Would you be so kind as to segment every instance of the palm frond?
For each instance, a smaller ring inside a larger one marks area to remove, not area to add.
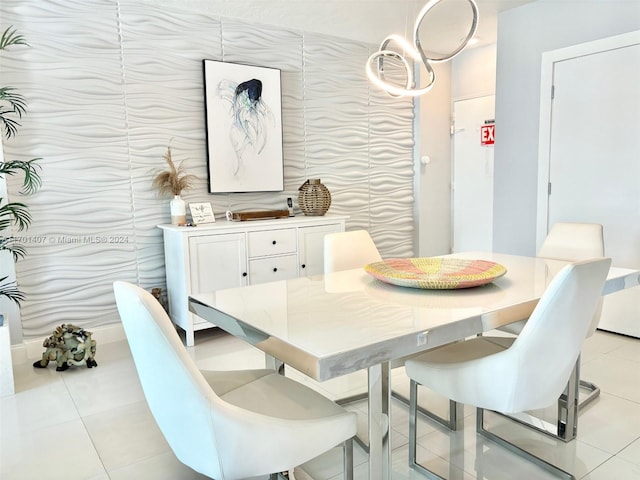
[[[8,26],[5,30],[0,38],[0,50],[3,50],[8,47],[12,45],[29,45],[26,41],[22,35],[17,33],[17,29],[13,28],[13,26]]]
[[[39,172],[42,167],[36,163],[42,158],[35,158],[27,161],[13,160],[0,163],[0,174],[3,174],[12,176],[18,171],[22,171],[24,174],[23,184],[20,193],[26,195],[35,193],[41,186],[42,182]]]
[[[0,231],[8,228],[12,225],[16,225],[19,231],[27,229],[31,222],[31,215],[26,205],[19,202],[10,202],[0,206]]]
[[[22,125],[13,117],[16,116],[21,119],[23,114],[26,113],[26,100],[24,96],[15,92],[13,87],[2,87],[0,90],[0,120],[4,127],[6,139],[8,139],[15,135],[17,131],[17,128]]]
[[[21,301],[25,300],[25,294],[19,290],[15,281],[6,282],[8,276],[4,277],[0,278],[0,297],[4,296],[19,305]]]
[[[0,100],[6,102],[11,106],[11,110],[4,112],[5,113],[16,113],[20,118],[26,111],[26,106],[27,106],[25,97],[21,94],[15,92],[16,89],[13,87],[7,86],[0,88]]]
[[[18,129],[21,125],[18,121],[10,117],[14,112],[13,110],[0,110],[0,122],[1,122],[5,132],[5,137],[8,139],[16,135]]]
[[[2,237],[0,240],[0,251],[9,251],[12,255],[14,261],[18,261],[20,259],[25,257],[27,252],[25,247],[21,244],[17,243],[13,237]]]

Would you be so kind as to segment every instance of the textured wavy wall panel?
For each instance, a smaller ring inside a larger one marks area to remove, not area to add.
[[[164,286],[164,257],[161,232],[156,225],[169,222],[168,198],[158,198],[157,192],[151,188],[153,172],[164,167],[163,158],[169,144],[172,149],[172,158],[201,179],[195,188],[184,193],[185,200],[190,202],[192,193],[206,191],[206,156],[203,100],[202,59],[220,57],[220,19],[177,9],[156,9],[136,1],[122,1],[119,8],[126,108],[128,125],[129,157],[133,181],[131,186],[135,211],[134,231],[139,268],[137,282],[146,286]],[[216,211],[223,210],[223,205],[213,201]]]
[[[29,111],[17,139],[6,144],[7,156],[21,158],[42,157],[44,185],[40,192],[26,200],[33,215],[33,226],[24,237],[30,254],[17,264],[18,281],[28,297],[22,308],[23,329],[26,337],[49,334],[57,322],[75,322],[91,327],[115,321],[110,281],[123,276],[135,279],[136,265],[134,239],[127,236],[133,227],[130,208],[131,202],[124,102],[116,4],[110,1],[78,2],[66,1],[43,1],[1,2],[3,24],[13,24],[26,36],[32,48],[6,50],[7,65],[2,67],[2,83],[18,86],[28,99]],[[108,243],[109,235],[122,235],[122,243]]]
[[[283,208],[287,196],[297,199],[297,188],[308,178],[321,178],[333,193],[331,212],[350,215],[346,228],[369,228],[384,257],[412,255],[413,113],[412,102],[392,98],[370,88],[364,73],[364,61],[375,47],[347,40],[211,16],[188,5],[161,6],[141,0],[107,0],[79,1],[3,0],[0,4],[2,24],[14,24],[33,47],[5,52],[0,56],[0,85],[16,85],[27,98],[30,108],[17,138],[5,143],[6,158],[43,157],[43,189],[26,200],[33,214],[33,227],[23,236],[30,254],[16,266],[19,282],[28,297],[21,311],[25,337],[44,337],[61,322],[72,322],[90,328],[118,321],[110,284],[117,279],[131,280],[147,288],[165,285],[162,237],[157,224],[169,222],[168,199],[158,197],[150,185],[155,171],[165,166],[162,158],[170,142],[174,159],[200,178],[193,189],[182,194],[187,201],[210,201],[221,222],[225,211]],[[285,192],[208,195],[205,121],[202,64],[203,58],[281,68]],[[16,192],[20,186],[10,178],[10,192]]]
[[[394,98],[371,86],[370,91],[369,156],[371,164],[370,183],[370,230],[373,237],[383,248],[383,257],[407,257],[413,254],[412,234],[413,230],[412,214],[414,201],[412,180],[414,171],[413,150],[414,146],[412,126],[413,116],[413,104],[410,98]]]
[[[368,147],[369,138],[368,129],[368,111],[369,93],[363,63],[368,55],[367,46],[324,36],[306,36],[304,47],[306,159],[308,177],[321,178],[332,194],[332,212],[350,214],[349,228],[369,228],[368,209],[369,197],[368,172],[369,168]]]

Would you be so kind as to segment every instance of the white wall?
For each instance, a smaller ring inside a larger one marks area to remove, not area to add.
[[[453,101],[495,94],[496,82],[496,62],[497,44],[491,44],[486,46],[466,49],[452,61],[451,85],[451,96]]]
[[[419,128],[416,135],[418,139],[418,149],[416,161],[416,214],[419,256],[431,256],[451,253],[451,152],[450,129],[451,107],[451,63],[434,64],[436,82],[432,90],[418,99],[419,117]],[[430,157],[430,163],[423,165],[419,160],[424,156]]]
[[[500,252],[520,254],[534,254],[536,247],[537,180],[541,60],[541,53],[564,47],[640,29],[640,4],[636,1],[578,0],[559,2],[541,0],[524,6],[503,12],[499,16],[498,27],[496,95],[496,124],[494,206],[494,249]]]
[[[254,23],[261,23],[309,32],[339,37],[378,45],[390,33],[405,33],[412,27],[416,15],[423,3],[415,0],[376,0],[372,1],[350,0],[324,0],[320,1],[304,0],[152,0],[158,6],[175,6],[177,2],[188,8],[230,18],[238,18]]]
[[[22,327],[25,339],[46,337],[59,323],[74,323],[89,329],[118,322],[111,283],[120,278],[148,288],[164,285],[164,263],[161,233],[156,224],[169,222],[168,199],[159,199],[150,186],[154,170],[165,167],[162,157],[171,138],[174,159],[200,178],[194,189],[184,192],[185,201],[210,201],[220,221],[226,209],[239,211],[284,208],[287,195],[297,199],[297,189],[306,178],[321,178],[332,194],[331,213],[348,214],[347,229],[368,228],[384,256],[409,256],[414,252],[413,191],[414,172],[413,105],[410,99],[395,99],[370,86],[363,65],[377,45],[217,16],[181,1],[161,6],[147,0],[97,0],[93,2],[2,0],[0,10],[1,23],[14,25],[32,47],[1,56],[0,85],[16,86],[26,96],[29,108],[17,137],[4,145],[7,158],[41,157],[43,189],[26,200],[34,219],[28,234],[45,242],[28,244],[28,256],[17,264],[18,283],[28,296],[22,307]],[[285,191],[277,193],[207,194],[202,58],[281,68]]]

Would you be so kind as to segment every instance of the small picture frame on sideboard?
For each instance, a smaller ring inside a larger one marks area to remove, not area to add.
[[[189,203],[189,208],[192,218],[192,223],[195,225],[210,223],[215,223],[215,218],[214,213],[210,202],[204,202],[202,203]]]

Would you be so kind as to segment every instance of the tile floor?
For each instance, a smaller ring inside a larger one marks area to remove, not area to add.
[[[14,365],[16,395],[0,398],[0,480],[130,480],[187,480],[204,478],[178,462],[156,426],[146,405],[126,342],[100,343],[98,338],[97,369],[74,368],[64,372],[56,372],[53,363],[45,370],[34,369],[30,363]],[[580,414],[578,440],[567,444],[558,443],[526,430],[519,429],[497,416],[488,417],[489,425],[555,463],[573,472],[577,478],[592,480],[640,480],[640,340],[598,331],[586,344],[582,360],[582,377],[601,385],[601,397]],[[474,409],[466,408],[465,427],[462,432],[448,433],[423,420],[419,421],[419,461],[452,479],[551,479],[545,472],[499,447],[475,437]],[[263,363],[263,354],[224,333],[213,329],[198,333],[195,346],[188,350],[202,369],[260,368]],[[424,478],[407,467],[408,418],[406,406],[394,400],[392,407],[393,480]],[[333,399],[365,389],[366,377],[360,374],[315,384],[293,370],[289,375],[310,384]],[[316,479],[341,479],[341,449],[337,448],[303,466],[304,470]],[[356,479],[367,478],[366,454],[355,446]],[[394,369],[392,382],[395,390],[406,390],[408,383],[402,369]],[[441,408],[447,403],[423,392],[424,401],[432,408]],[[359,412],[361,427],[365,430],[366,402],[349,406]]]

